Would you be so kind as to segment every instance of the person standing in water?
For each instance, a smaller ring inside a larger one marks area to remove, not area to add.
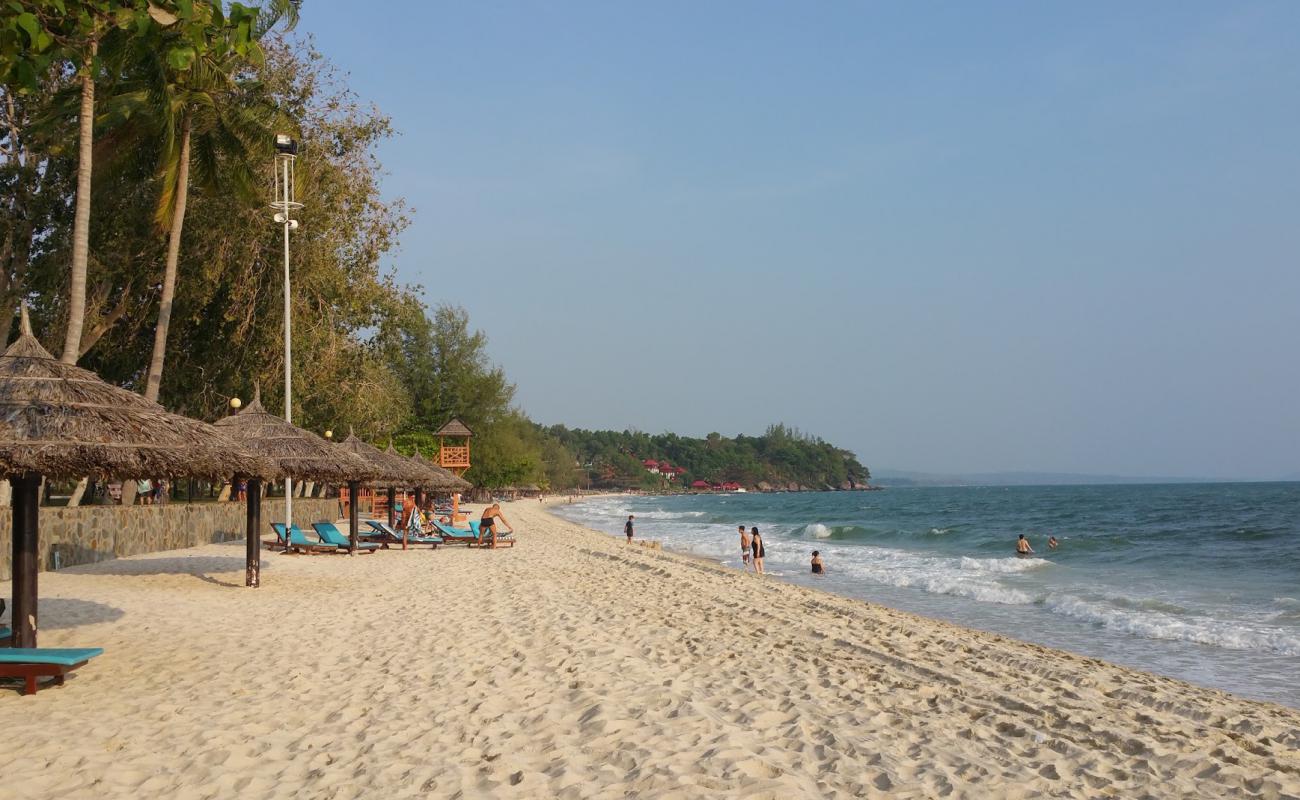
[[[751,527],[751,551],[753,558],[755,572],[760,575],[764,574],[764,569],[763,560],[765,556],[765,550],[762,537],[757,527]]]
[[[1053,550],[1057,548],[1059,544],[1058,540],[1054,536],[1050,536],[1048,542],[1049,549]]]
[[[625,524],[625,532],[627,540],[630,544],[632,542],[634,533],[633,515],[629,515],[627,522]]]
[[[742,571],[748,571],[751,557],[751,541],[744,524],[738,526],[742,556]]]
[[[825,570],[824,563],[820,555],[819,551],[815,550],[812,552],[811,565],[811,570],[812,574],[824,574]]]
[[[1035,554],[1024,534],[1020,534],[1016,544],[1016,554],[1022,556]]]

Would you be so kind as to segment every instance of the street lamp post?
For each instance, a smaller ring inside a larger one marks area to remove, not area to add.
[[[290,243],[290,231],[298,228],[299,222],[291,217],[293,212],[302,208],[303,204],[295,200],[294,167],[297,151],[297,144],[289,135],[277,134],[275,138],[276,161],[275,178],[275,201],[270,205],[275,211],[273,220],[283,228],[284,278],[284,369],[285,373],[284,390],[284,415],[286,422],[292,422],[291,405],[291,380],[292,376],[291,345]],[[293,478],[286,475],[285,484],[285,547],[288,552],[292,523]]]

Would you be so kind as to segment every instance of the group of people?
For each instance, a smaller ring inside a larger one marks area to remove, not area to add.
[[[1018,556],[1024,556],[1033,555],[1035,552],[1024,534],[1020,534],[1016,543],[1016,552]],[[1049,536],[1048,543],[1049,549],[1054,550],[1059,546],[1059,542],[1055,536]]]
[[[759,529],[755,526],[746,531],[744,524],[738,526],[741,545],[743,570],[747,572],[751,564],[756,574],[763,575],[764,571],[765,545]]]

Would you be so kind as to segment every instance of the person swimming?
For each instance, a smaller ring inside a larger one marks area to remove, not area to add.
[[[820,555],[819,551],[815,550],[812,552],[811,565],[811,570],[812,574],[824,574],[825,570],[824,563]]]
[[[1032,555],[1034,552],[1028,541],[1023,534],[1020,534],[1016,544],[1016,549],[1017,555],[1021,556]]]
[[[1054,550],[1058,547],[1059,543],[1055,536],[1050,536],[1048,542],[1049,548]]]

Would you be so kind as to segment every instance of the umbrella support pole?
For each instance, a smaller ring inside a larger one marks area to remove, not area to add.
[[[262,484],[261,479],[251,479],[247,483],[246,575],[246,586],[256,588],[260,586],[260,531]]]
[[[39,508],[41,476],[34,472],[11,478],[13,488],[12,507],[12,623],[12,647],[33,648],[37,646],[37,627]]]
[[[350,501],[349,505],[348,514],[350,529],[350,555],[355,555],[358,547],[359,539],[359,511],[357,499],[359,492],[360,485],[358,481],[350,481],[348,484]]]

